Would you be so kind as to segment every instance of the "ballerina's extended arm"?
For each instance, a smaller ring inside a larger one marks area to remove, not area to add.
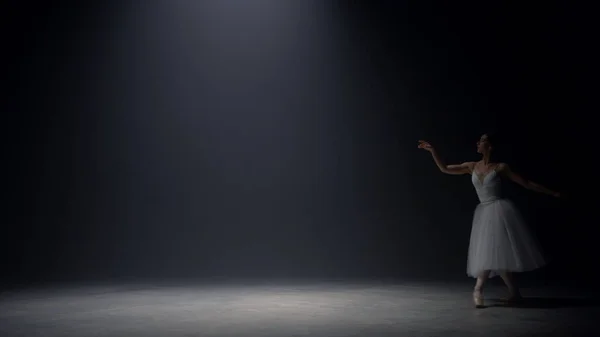
[[[435,163],[442,173],[455,175],[468,174],[472,173],[474,162],[466,162],[461,164],[453,165],[446,165],[441,158],[435,149],[432,147],[430,143],[420,140],[418,148],[423,149],[431,153]]]
[[[520,175],[512,171],[508,165],[504,163],[498,165],[498,171],[503,174],[511,180],[516,183],[529,190],[549,195],[556,197],[560,197],[560,193],[551,190],[541,185],[531,181],[524,178]]]

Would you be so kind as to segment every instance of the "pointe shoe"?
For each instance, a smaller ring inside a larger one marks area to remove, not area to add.
[[[523,298],[520,293],[516,293],[518,294],[512,294],[507,298],[502,298],[502,301],[510,303],[517,303],[523,301]]]
[[[476,308],[484,308],[484,299],[481,291],[479,291],[475,290],[473,293],[473,299],[475,307]]]

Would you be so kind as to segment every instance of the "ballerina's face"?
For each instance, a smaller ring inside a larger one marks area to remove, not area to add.
[[[488,140],[488,136],[487,134],[483,134],[480,139],[477,143],[477,152],[482,154],[487,152],[491,149],[491,145]]]

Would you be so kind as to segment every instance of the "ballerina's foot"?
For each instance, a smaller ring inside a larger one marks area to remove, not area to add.
[[[523,301],[523,298],[521,294],[519,293],[514,293],[516,294],[512,294],[508,297],[504,298],[501,299],[501,301],[509,303],[517,303]]]
[[[502,298],[502,301],[507,302],[519,302],[523,301],[523,297],[520,295],[513,295],[511,296],[506,298]]]
[[[484,301],[482,293],[480,290],[475,290],[473,293],[473,299],[475,307],[476,308],[484,308]]]

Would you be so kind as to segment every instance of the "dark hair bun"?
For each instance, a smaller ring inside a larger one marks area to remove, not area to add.
[[[491,146],[495,147],[496,146],[501,146],[502,141],[498,134],[499,133],[493,132],[488,132],[490,133],[486,133],[488,142]]]

